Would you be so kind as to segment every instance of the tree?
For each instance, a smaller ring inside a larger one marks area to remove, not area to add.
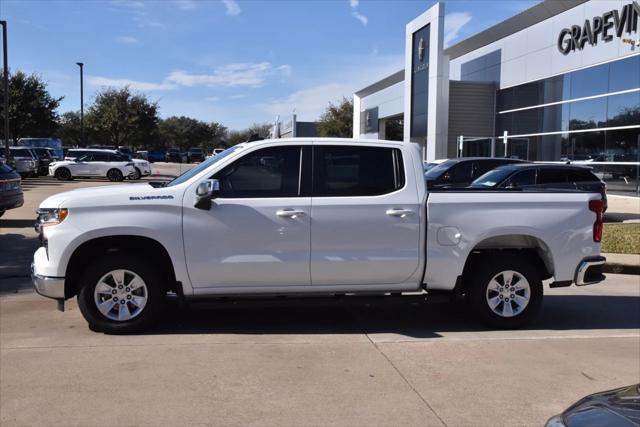
[[[272,129],[272,125],[265,123],[260,124],[255,122],[252,126],[246,129],[238,131],[230,131],[228,137],[227,145],[232,146],[244,142],[260,139],[265,139],[269,137]]]
[[[57,131],[55,132],[55,136],[61,139],[65,145],[76,146],[82,144],[82,134],[80,116],[80,112],[66,112],[60,117]],[[90,130],[85,128],[85,132]]]
[[[225,127],[217,123],[209,124],[195,119],[183,116],[178,117],[174,116],[160,121],[158,131],[159,129],[160,140],[165,147],[179,147],[182,151],[192,147],[200,147],[204,149],[208,149],[215,145],[215,138],[221,139],[221,132],[227,132]]]
[[[14,74],[9,74],[9,122],[10,138],[15,139],[26,137],[45,137],[52,136],[57,126],[58,115],[56,111],[63,97],[57,98],[52,97],[47,90],[46,83],[36,74],[28,75],[19,71]],[[0,85],[0,117],[4,117],[4,92],[3,85]],[[0,138],[4,137],[4,120],[0,120]],[[5,77],[2,72],[0,78]]]
[[[86,116],[86,122],[95,134],[94,139],[99,139],[98,143],[103,143],[116,146],[123,145],[129,145],[135,147],[152,145],[156,142],[159,121],[157,103],[149,101],[147,95],[132,93],[128,86],[120,89],[109,88],[98,93]]]
[[[322,115],[318,125],[320,136],[325,137],[340,137],[351,138],[353,135],[353,101],[343,97],[343,99],[337,104],[330,103],[328,108]]]

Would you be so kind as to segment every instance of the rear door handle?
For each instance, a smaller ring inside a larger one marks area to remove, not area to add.
[[[387,209],[386,214],[390,216],[394,216],[403,218],[414,213],[412,210],[406,209]]]
[[[277,216],[282,217],[296,218],[305,214],[305,212],[301,210],[291,209],[281,209],[283,210],[278,210],[276,213]]]

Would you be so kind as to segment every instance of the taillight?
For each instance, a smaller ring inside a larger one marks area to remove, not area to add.
[[[589,210],[590,210],[596,213],[596,220],[593,226],[593,238],[594,242],[600,242],[602,237],[603,227],[603,218],[604,204],[602,200],[590,200],[589,203]]]

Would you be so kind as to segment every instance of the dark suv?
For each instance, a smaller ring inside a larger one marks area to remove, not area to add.
[[[187,161],[188,163],[195,162],[201,162],[205,160],[205,155],[202,149],[200,148],[190,148],[187,153]]]
[[[21,180],[20,175],[4,164],[0,162],[0,217],[4,214],[6,210],[21,207],[24,202],[23,194],[21,186]]]
[[[595,175],[590,168],[576,165],[542,164],[513,164],[499,167],[485,174],[474,181],[469,187],[477,188],[546,189],[575,189],[601,193],[605,211],[607,207],[606,184]]]
[[[39,160],[38,171],[38,175],[43,176],[48,174],[49,164],[56,159],[52,158],[50,149],[42,147],[34,147],[30,149],[37,155]]]
[[[179,149],[175,148],[169,148],[166,153],[166,161],[169,162],[174,162],[181,163],[182,161],[182,157]]]
[[[489,171],[499,166],[515,163],[527,163],[521,160],[506,158],[462,158],[450,159],[436,163],[429,163],[425,165],[425,176],[427,183],[427,189],[467,187],[477,178]]]

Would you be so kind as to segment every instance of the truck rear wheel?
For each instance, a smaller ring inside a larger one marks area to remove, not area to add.
[[[161,276],[146,259],[132,254],[114,254],[101,257],[89,265],[80,279],[78,297],[78,303],[80,310],[92,331],[111,333],[131,333],[145,330],[152,326],[155,320],[162,310],[166,296],[166,287]]]
[[[518,254],[495,253],[491,255],[485,255],[475,262],[467,278],[469,282],[469,302],[474,313],[482,322],[499,329],[509,329],[521,327],[533,320],[542,305],[543,290],[541,278],[534,265],[527,256]]]

